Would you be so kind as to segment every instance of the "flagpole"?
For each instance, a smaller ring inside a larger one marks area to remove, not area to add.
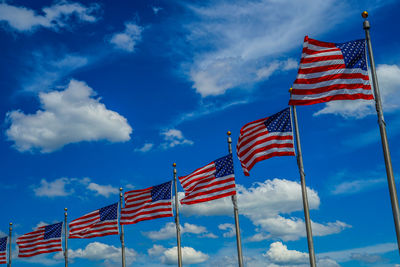
[[[12,247],[12,222],[10,222],[9,225],[9,236],[8,243],[9,247],[8,254],[8,267],[11,267],[12,263],[12,255],[11,251]]]
[[[125,250],[124,233],[124,226],[121,224],[120,223],[121,229],[120,237],[121,245],[121,249],[122,263],[122,267],[125,267],[126,265],[125,254]],[[120,214],[121,214],[123,202],[123,192],[122,194],[123,189],[124,188],[120,187],[120,195],[119,193],[120,199]]]
[[[303,162],[299,131],[297,116],[296,107],[294,104],[291,108],[293,112],[294,124],[296,140],[297,152],[297,162],[299,170],[301,181],[302,196],[304,213],[305,217],[306,230],[308,243],[309,257],[311,267],[316,267],[316,262],[314,248],[313,240],[311,223],[309,209],[307,193],[305,181],[305,176]],[[289,91],[291,93],[292,89],[291,87]]]
[[[371,68],[372,79],[374,91],[375,99],[375,104],[378,117],[378,122],[380,130],[383,151],[386,169],[388,183],[391,202],[392,209],[394,220],[396,233],[399,252],[400,252],[400,220],[398,198],[394,178],[391,159],[386,130],[386,125],[383,114],[382,105],[377,77],[371,42],[370,33],[369,34],[370,24],[368,20],[367,21],[368,12],[364,11],[361,16],[365,19],[363,23],[363,27],[365,31],[366,40],[368,48],[368,52]]]
[[[65,248],[64,253],[65,263],[65,267],[68,267],[68,247],[67,230],[67,208],[64,208],[65,211],[64,216],[65,214],[64,225],[64,236]]]
[[[232,201],[234,209],[235,225],[236,233],[237,249],[238,255],[238,259],[239,267],[243,267],[243,258],[242,251],[241,238],[239,221],[239,217],[237,201],[237,196],[236,194],[231,196]],[[231,136],[230,138],[231,132],[229,131],[227,132],[228,138],[227,137],[228,146],[228,150],[231,155],[232,153],[232,144],[231,146],[232,141]]]
[[[178,200],[177,183],[177,176],[176,163],[173,163],[173,173],[174,179],[175,199],[175,208],[176,214],[175,219],[177,235],[177,242],[178,262],[178,266],[181,267],[182,267],[182,261],[181,242],[181,235],[180,230],[179,213]]]

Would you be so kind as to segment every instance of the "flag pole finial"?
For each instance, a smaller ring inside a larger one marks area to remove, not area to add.
[[[289,93],[292,93],[293,88],[291,87],[290,86]]]
[[[176,167],[176,163],[173,163],[172,166],[175,167]]]
[[[13,223],[11,222],[9,223],[10,227],[11,227]]]
[[[362,14],[361,14],[364,19],[367,19],[368,16],[368,12],[367,11],[363,11]]]
[[[229,137],[231,135],[231,131],[228,131],[227,134]]]

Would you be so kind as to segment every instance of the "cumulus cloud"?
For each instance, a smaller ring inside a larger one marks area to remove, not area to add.
[[[190,23],[184,25],[188,33],[185,42],[191,44],[192,56],[184,66],[186,72],[193,84],[193,88],[203,97],[220,95],[233,88],[250,88],[254,84],[260,81],[265,80],[278,71],[284,71],[296,68],[296,60],[286,58],[284,54],[296,47],[300,48],[303,38],[307,33],[318,34],[334,26],[334,21],[338,21],[348,13],[343,5],[331,0],[322,3],[315,1],[273,1],[263,0],[261,1],[219,1],[201,5],[187,4],[188,9],[194,18]]]
[[[176,238],[176,227],[175,223],[169,222],[171,223],[168,223],[162,228],[158,231],[156,231],[142,232],[143,235],[153,240],[164,240],[172,238]],[[181,234],[195,234],[201,237],[215,238],[216,236],[208,231],[205,226],[200,226],[193,224],[186,223],[182,226],[180,226]]]
[[[111,195],[115,195],[119,193],[119,188],[111,186],[112,185],[101,185],[91,182],[86,188],[92,191],[95,191],[97,195],[100,195],[108,198]]]
[[[381,64],[377,66],[377,73],[380,91],[381,92],[382,104],[385,112],[392,112],[399,109],[400,105],[397,100],[400,96],[400,67],[397,65],[391,65]],[[354,101],[334,101],[326,103],[324,108],[315,113],[314,116],[329,114],[339,115],[346,118],[352,117],[358,119],[372,114],[376,114],[374,101],[358,100]]]
[[[208,255],[200,251],[197,251],[191,247],[182,247],[182,262],[184,265],[195,264],[201,263],[207,261],[209,257]],[[177,247],[173,247],[165,250],[161,258],[161,262],[164,264],[171,265],[176,265],[177,261]]]
[[[73,260],[78,258],[82,259],[86,259],[94,261],[103,261],[107,265],[115,266],[115,264],[121,264],[121,249],[114,246],[98,242],[89,243],[84,249],[79,249],[75,250],[71,249],[68,249],[68,257]],[[126,247],[125,250],[126,259],[128,265],[135,261],[138,254],[135,250]],[[54,256],[55,259],[63,259],[63,253],[59,253]]]
[[[273,262],[275,263],[282,264],[303,264],[307,263],[309,259],[308,254],[309,253],[304,253],[294,250],[288,250],[286,245],[284,245],[280,242],[275,242],[271,244],[269,250],[263,255],[265,256]]]
[[[132,22],[126,22],[124,31],[117,33],[114,34],[111,38],[109,42],[114,46],[114,48],[128,52],[134,52],[136,44],[142,39],[141,35],[144,28],[140,26],[135,23],[136,22],[130,21]]]
[[[195,143],[194,142],[185,138],[180,130],[174,129],[173,129],[162,130],[161,135],[165,142],[161,144],[161,147],[165,149],[170,148],[172,148],[179,145],[192,145]]]
[[[99,98],[94,98],[95,94],[94,90],[85,83],[77,80],[71,80],[65,90],[39,94],[41,109],[34,114],[26,114],[18,109],[7,113],[5,120],[11,124],[6,133],[9,140],[15,142],[15,147],[19,152],[38,150],[43,153],[49,153],[59,149],[70,143],[75,143],[83,141],[90,141],[107,140],[111,142],[122,142],[130,140],[130,136],[132,129],[125,118],[116,112],[107,109],[105,105],[101,103]]]
[[[290,213],[303,210],[302,201],[301,188],[299,183],[283,179],[274,179],[259,183],[254,183],[249,189],[237,184],[239,213],[249,218],[256,227],[257,234],[249,238],[250,241],[260,241],[272,238],[280,238],[283,240],[296,240],[305,236],[305,225],[302,219],[295,217],[288,218],[283,216]],[[189,208],[184,205],[180,207],[181,213],[187,216],[193,216],[232,215],[232,203],[230,198],[224,198],[206,203],[201,203]],[[313,232],[314,236],[321,236],[338,233],[352,226],[340,221],[334,222],[322,223],[312,222]],[[320,200],[316,191],[309,188],[307,190],[310,209],[318,209]],[[178,197],[183,199],[183,192]]]
[[[53,197],[66,196],[70,195],[74,193],[74,189],[66,190],[65,186],[69,184],[70,184],[70,179],[66,178],[60,178],[50,182],[49,183],[46,179],[42,179],[39,186],[34,188],[33,190],[36,196],[44,197]]]
[[[63,28],[68,28],[72,26],[72,22],[80,22],[93,23],[97,21],[96,14],[100,6],[96,4],[92,4],[89,6],[85,6],[79,3],[65,1],[61,1],[49,7],[44,7],[42,10],[43,15],[37,14],[34,10],[24,7],[10,5],[4,2],[0,4],[0,21],[2,21],[14,30],[22,32],[31,32],[41,27],[56,30]]]

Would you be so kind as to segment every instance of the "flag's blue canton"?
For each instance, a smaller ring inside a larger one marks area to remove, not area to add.
[[[101,208],[99,211],[100,217],[100,221],[111,220],[115,220],[117,219],[118,209],[118,203],[117,203],[110,205],[106,207]]]
[[[215,161],[214,163],[216,168],[216,172],[215,177],[217,178],[222,177],[233,174],[234,173],[233,162],[232,154],[230,154],[226,156],[216,160]]]
[[[44,238],[43,238],[44,240],[54,238],[60,238],[61,236],[62,231],[62,227],[63,223],[61,221],[60,223],[52,224],[54,225],[49,225],[45,226]]]
[[[4,238],[0,238],[0,251],[6,251],[7,239],[9,237],[2,237]]]
[[[171,199],[171,183],[172,183],[171,181],[159,185],[153,186],[152,190],[151,191],[152,202],[163,200]]]
[[[365,40],[363,39],[359,39],[361,40],[357,40],[344,43],[337,43],[336,45],[341,51],[343,55],[346,68],[360,68],[363,70],[367,70],[366,56],[365,51]]]
[[[266,127],[269,132],[290,132],[292,131],[290,115],[290,108],[287,108],[269,117],[268,118],[264,123]]]

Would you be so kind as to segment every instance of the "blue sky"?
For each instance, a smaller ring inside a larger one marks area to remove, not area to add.
[[[372,40],[384,108],[395,176],[399,177],[400,92],[400,39],[396,23],[400,1],[266,1],[103,1],[14,1],[0,2],[0,112],[2,123],[0,147],[0,191],[1,201],[0,234],[6,235],[10,220],[14,223],[14,237],[28,232],[40,224],[62,221],[65,206],[71,220],[91,211],[116,202],[120,186],[126,190],[146,188],[172,179],[172,163],[176,161],[178,175],[184,175],[228,153],[225,133],[230,129],[235,147],[240,128],[247,122],[271,115],[286,107],[289,99],[288,90],[295,78],[304,35],[322,41],[343,42],[364,37],[360,12],[369,10]],[[361,101],[340,101],[297,108],[318,267],[396,266],[400,265],[376,115],[373,102]],[[248,178],[243,175],[239,161],[234,158],[245,266],[308,266],[307,246],[296,157],[273,158],[256,164]],[[203,204],[181,207],[183,261],[185,266],[237,266],[232,203],[229,198]],[[172,217],[125,226],[128,266],[167,266],[176,264],[175,231]],[[116,235],[101,238],[69,241],[70,259],[74,266],[117,266],[120,261],[120,242]],[[64,266],[61,254],[50,254],[20,261],[15,254],[13,262],[19,266]],[[17,251],[14,238],[13,251]]]

